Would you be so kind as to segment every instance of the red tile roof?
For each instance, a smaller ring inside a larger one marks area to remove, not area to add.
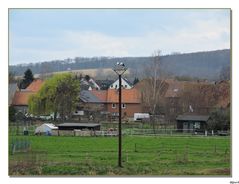
[[[101,101],[103,102],[107,102],[107,90],[92,90],[91,92]]]
[[[133,89],[122,89],[122,103],[141,103],[141,96],[140,92],[136,89],[132,88]],[[109,103],[118,103],[118,90],[114,89],[110,89],[108,90],[107,101]]]
[[[44,82],[40,79],[35,79],[26,89],[27,91],[38,92],[42,86]]]
[[[28,105],[28,101],[30,96],[34,94],[35,94],[35,92],[25,91],[16,91],[16,92],[13,99],[12,104],[13,105]]]
[[[107,90],[92,90],[91,92],[98,98],[103,102],[106,103],[118,103],[118,90],[114,89],[109,89]],[[140,92],[136,89],[122,89],[122,103],[141,103],[141,96]]]
[[[12,101],[12,105],[28,105],[28,101],[30,96],[37,93],[40,89],[42,86],[44,82],[40,79],[36,79],[24,90],[20,91],[16,91],[15,95],[14,96]]]

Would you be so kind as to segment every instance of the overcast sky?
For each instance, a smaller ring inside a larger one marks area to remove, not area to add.
[[[230,48],[230,10],[228,9],[166,9],[11,9],[9,16],[9,41],[10,65],[15,64],[48,61],[52,60],[79,57],[108,56],[150,56],[156,50],[160,49],[163,55],[175,52],[187,53],[191,52],[213,50]]]

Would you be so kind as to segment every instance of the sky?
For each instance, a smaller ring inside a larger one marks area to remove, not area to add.
[[[92,57],[107,56],[114,57],[137,56],[151,56],[155,50],[161,50],[163,55],[176,52],[185,53],[223,49],[230,48],[230,9],[10,9],[9,16],[9,62],[11,65],[27,63],[32,63],[62,59],[80,57]]]

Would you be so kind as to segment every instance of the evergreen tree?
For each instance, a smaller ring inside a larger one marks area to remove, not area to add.
[[[86,81],[89,81],[90,80],[90,76],[89,75],[85,75],[85,77],[84,77]]]
[[[34,79],[34,77],[32,71],[29,69],[27,69],[24,73],[24,77],[22,81],[21,80],[20,84],[19,88],[21,89],[24,89],[28,87]]]
[[[16,119],[15,115],[16,111],[14,107],[13,106],[9,106],[9,120],[12,122],[14,122]]]

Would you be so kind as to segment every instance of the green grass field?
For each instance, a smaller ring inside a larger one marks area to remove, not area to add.
[[[230,156],[230,137],[195,137],[191,136],[187,137],[159,136],[155,137],[131,136],[127,136],[123,137],[123,168],[117,168],[118,148],[118,141],[117,137],[76,137],[32,136],[25,136],[24,139],[28,139],[31,144],[31,149],[29,152],[9,154],[9,174],[12,175],[90,175],[105,175],[109,176],[120,175],[136,175],[159,176],[173,176],[204,175],[230,175],[230,169],[231,165]],[[16,137],[10,137],[9,144],[15,139],[23,139],[23,135]]]

